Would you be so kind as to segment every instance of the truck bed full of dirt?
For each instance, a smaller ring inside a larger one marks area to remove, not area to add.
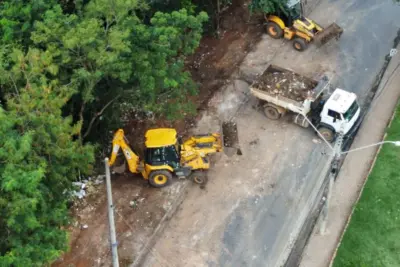
[[[273,67],[269,67],[258,79],[252,86],[253,88],[264,91],[273,96],[283,96],[295,101],[304,101],[307,97],[312,95],[313,91],[317,84],[317,82],[307,77],[298,74],[288,70],[283,70]]]

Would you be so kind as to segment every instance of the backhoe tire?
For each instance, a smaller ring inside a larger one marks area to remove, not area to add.
[[[172,179],[172,173],[167,170],[157,170],[151,172],[148,180],[150,185],[157,188],[163,187],[169,184]]]
[[[273,22],[268,22],[266,26],[266,30],[268,35],[275,39],[279,39],[283,37],[283,30],[277,23]]]
[[[264,107],[264,113],[266,117],[272,120],[276,120],[280,119],[282,115],[275,107],[267,105],[267,106]]]
[[[301,38],[298,37],[293,40],[293,48],[296,50],[301,52],[307,49],[308,45],[306,40],[302,38]]]
[[[322,127],[318,129],[319,133],[324,137],[326,141],[331,142],[334,140],[335,135],[334,131],[330,129],[325,127]]]

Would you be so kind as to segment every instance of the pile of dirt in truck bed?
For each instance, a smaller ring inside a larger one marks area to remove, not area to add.
[[[265,91],[274,96],[277,95],[283,96],[296,101],[302,101],[308,96],[312,94],[313,89],[317,84],[312,80],[308,78],[298,74],[291,72],[270,71],[272,72],[266,72],[260,76],[258,80],[252,87],[260,90]]]

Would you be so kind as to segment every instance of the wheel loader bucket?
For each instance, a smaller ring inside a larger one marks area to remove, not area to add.
[[[314,36],[314,41],[317,46],[318,47],[319,47],[326,44],[327,43],[332,39],[335,38],[338,40],[343,32],[343,30],[340,26],[335,23],[333,23],[318,33]]]
[[[237,126],[236,122],[232,121],[224,121],[222,124],[222,138],[224,149],[225,154],[230,157],[234,155],[234,154],[238,155],[242,155],[242,153],[239,144],[239,140]]]

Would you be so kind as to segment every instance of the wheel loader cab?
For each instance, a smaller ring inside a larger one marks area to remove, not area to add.
[[[287,4],[289,16],[287,17],[290,17],[292,21],[293,20],[299,19],[303,17],[303,13],[302,4],[300,0],[289,0]],[[289,25],[291,25],[290,23]]]

